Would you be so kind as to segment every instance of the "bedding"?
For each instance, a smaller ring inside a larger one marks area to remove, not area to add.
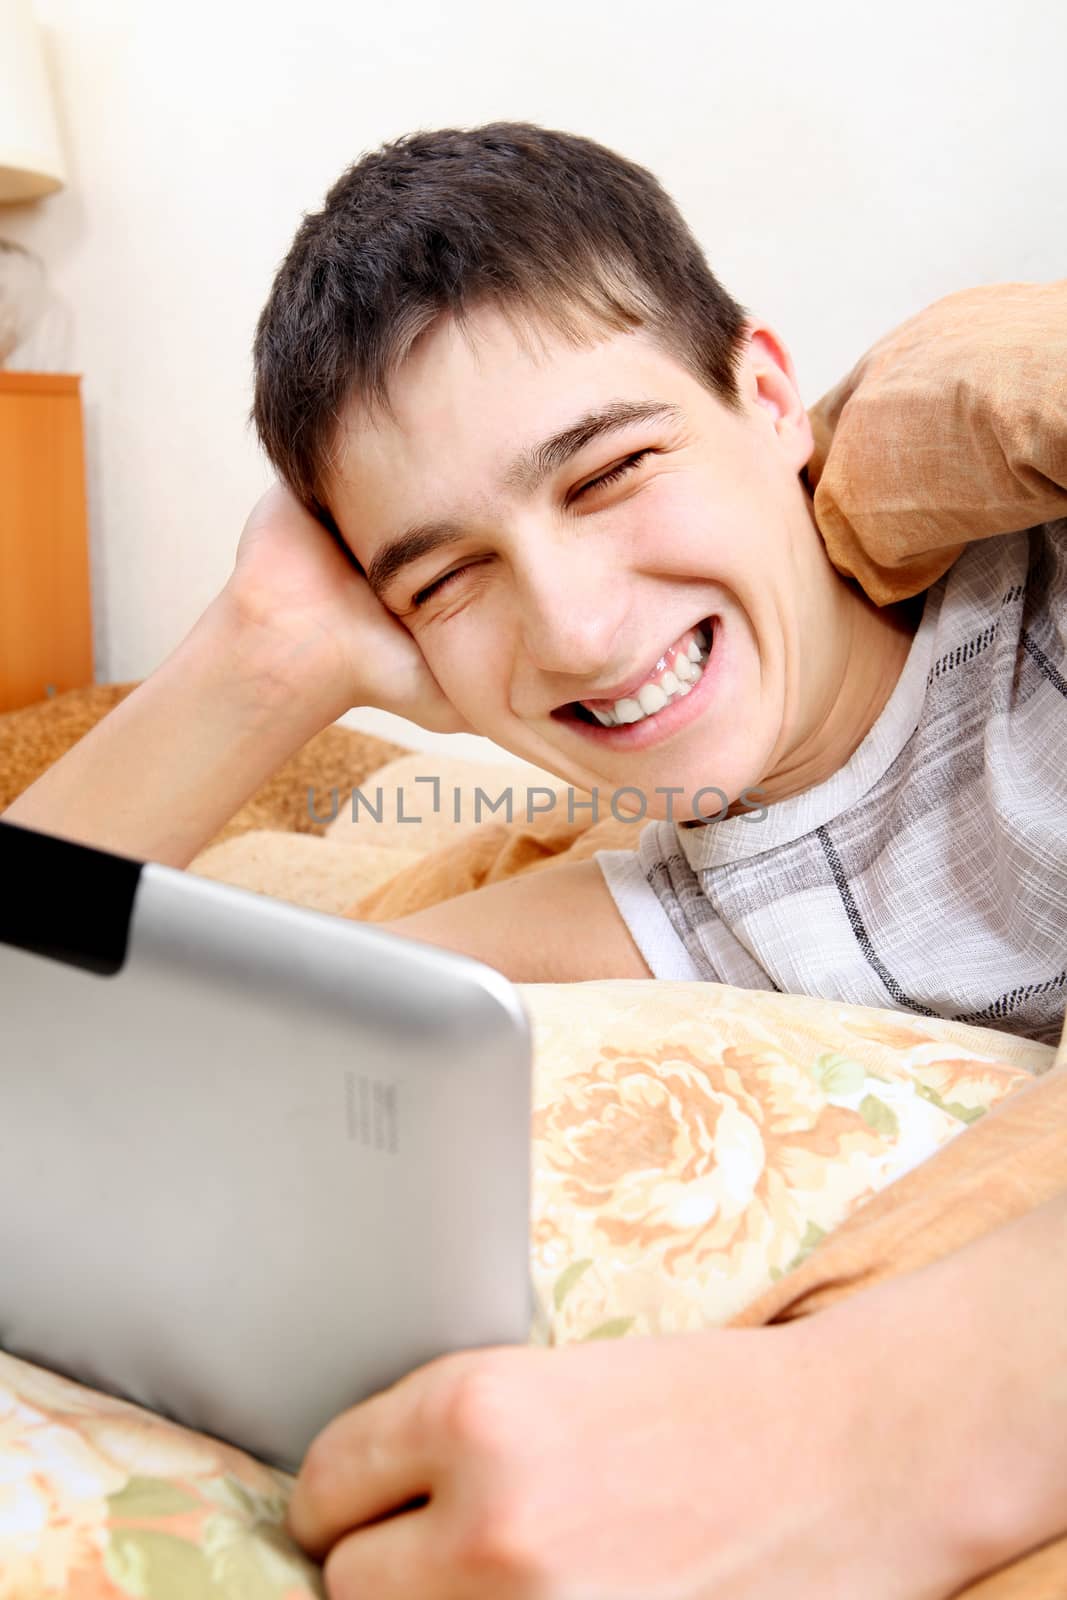
[[[344,803],[354,785],[401,753],[402,748],[388,741],[336,724],[321,730],[274,773],[205,845],[205,849],[256,829],[324,835],[327,823],[317,823],[308,810],[307,797],[309,786],[324,794],[336,786]],[[136,680],[120,683],[99,683],[72,690],[16,710],[0,714],[0,813],[139,685]]]
[[[1020,531],[1067,515],[1067,280],[985,285],[947,295],[888,333],[810,411],[816,446],[806,471],[818,528],[837,570],[854,577],[879,606],[895,602],[929,588],[950,567],[966,544],[999,534]]]

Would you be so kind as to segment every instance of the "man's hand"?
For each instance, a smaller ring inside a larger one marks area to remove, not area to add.
[[[342,548],[332,533],[309,514],[284,485],[276,484],[258,501],[247,521],[238,546],[234,571],[225,588],[246,628],[278,642],[278,661],[313,660],[336,681],[340,713],[351,706],[373,706],[399,714],[435,732],[472,731],[441,691],[410,634],[373,594],[353,557]]]
[[[354,705],[379,706],[443,732],[468,728],[443,695],[410,635],[376,600],[355,563],[286,490],[276,486],[259,501],[246,524],[231,577],[179,646],[105,718],[26,790],[4,814],[9,821],[133,857],[184,868],[257,788],[309,740]]]
[[[932,1521],[911,1444],[901,1461],[897,1411],[863,1347],[849,1357],[820,1332],[834,1323],[829,1315],[770,1329],[734,1330],[572,1345],[555,1350],[503,1348],[445,1356],[335,1420],[312,1445],[294,1491],[289,1516],[293,1535],[324,1564],[329,1600],[703,1600],[931,1600],[956,1587],[924,1540]]]

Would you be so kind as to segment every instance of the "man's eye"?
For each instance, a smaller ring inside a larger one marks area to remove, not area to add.
[[[417,609],[438,593],[455,578],[467,570],[468,566],[462,566],[447,573],[424,588],[414,595],[412,599],[412,609]]]
[[[649,447],[637,452],[606,473],[584,485],[578,490],[573,498],[577,499],[591,490],[611,485],[620,480],[633,470],[646,456],[656,453]],[[467,571],[472,562],[449,572],[417,592],[412,598],[412,609],[418,609],[443,590],[452,580]]]
[[[646,457],[653,453],[652,448],[645,448],[625,460],[608,472],[584,485],[577,493],[574,498],[578,498],[589,490],[610,485],[618,481],[630,472]]]

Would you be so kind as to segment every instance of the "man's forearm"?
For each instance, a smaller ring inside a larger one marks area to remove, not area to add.
[[[184,868],[255,790],[302,745],[346,709],[336,698],[336,683],[297,645],[287,653],[282,643],[241,620],[224,590],[169,658],[3,812],[3,819],[135,857]]]
[[[1067,1196],[1066,1192],[953,1256],[937,1268],[944,1319],[939,1318],[947,1354],[958,1340],[961,1419],[971,1418],[959,1441],[960,1449],[973,1439],[972,1509],[967,1530],[979,1550],[993,1554],[992,1567],[1067,1531]]]
[[[842,1359],[841,1378],[861,1399],[855,1414],[866,1452],[880,1457],[872,1472],[884,1495],[905,1505],[905,1520],[918,1547],[939,1547],[951,1580],[964,1584],[1067,1531],[1067,1192],[938,1262],[864,1292],[811,1319],[832,1318]]]

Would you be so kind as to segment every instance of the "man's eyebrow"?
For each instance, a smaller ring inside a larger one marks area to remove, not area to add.
[[[616,400],[594,409],[549,438],[522,453],[504,475],[505,486],[526,495],[533,493],[548,475],[557,470],[590,443],[600,437],[636,422],[681,419],[682,408],[669,402]]]
[[[616,400],[593,409],[548,438],[522,452],[505,472],[503,482],[507,488],[531,496],[546,478],[596,439],[641,421],[682,420],[682,407],[669,402]],[[412,525],[380,549],[369,564],[366,575],[369,586],[379,597],[401,569],[435,550],[463,539],[468,530],[455,520],[437,520]]]

